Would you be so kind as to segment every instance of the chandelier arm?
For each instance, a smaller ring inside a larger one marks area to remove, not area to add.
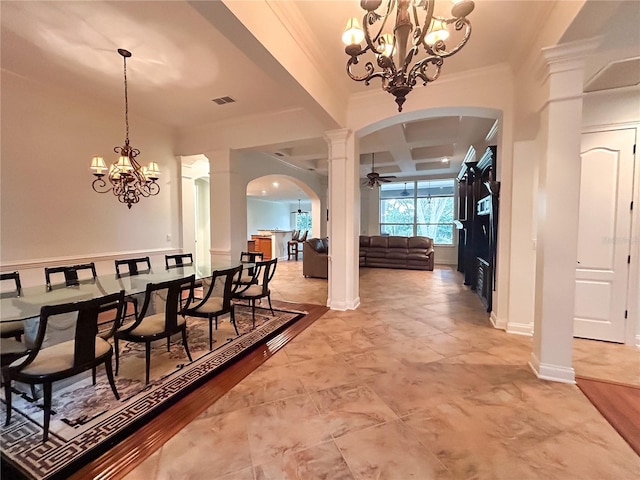
[[[382,75],[378,72],[375,72],[375,68],[371,62],[367,62],[364,66],[365,72],[363,75],[359,75],[353,72],[351,66],[358,63],[357,57],[351,57],[348,61],[346,67],[346,71],[350,78],[356,81],[366,81],[368,85],[369,79]]]
[[[153,196],[158,194],[160,190],[160,186],[156,183],[156,180],[150,180],[150,183],[147,184],[149,195]]]
[[[471,26],[469,21],[465,18],[458,19],[440,19],[449,25],[455,23],[455,29],[458,31],[465,27],[465,34],[458,44],[450,50],[445,50],[445,42],[441,41],[436,42],[432,47],[425,42],[422,43],[425,49],[429,54],[443,58],[449,57],[453,55],[463,48],[469,40],[471,33]]]
[[[424,40],[429,31],[429,27],[434,17],[433,14],[435,5],[435,1],[431,0],[427,0],[428,4],[425,9],[426,13],[424,25],[423,27],[420,27],[419,20],[416,9],[414,4],[414,19],[416,23],[416,31],[413,44],[416,47],[424,43]]]
[[[395,5],[396,0],[389,0],[386,11],[384,15],[378,14],[375,10],[367,11],[363,18],[363,27],[365,35],[365,38],[368,48],[378,55],[382,54],[384,50],[379,51],[375,45],[383,31],[392,9]],[[376,22],[381,20],[381,24],[376,35],[372,37],[369,31],[369,25],[373,26]],[[366,52],[366,48],[360,52],[362,53]]]
[[[414,65],[408,75],[409,80],[412,87],[416,82],[416,77],[421,78],[425,85],[438,79],[443,62],[442,58],[438,56],[433,56],[424,59]],[[435,73],[430,76],[426,73],[430,63],[433,64],[435,68]]]
[[[106,193],[111,190],[112,190],[112,187],[107,185],[101,174],[101,176],[95,179],[92,183],[92,187],[95,192],[100,193]]]

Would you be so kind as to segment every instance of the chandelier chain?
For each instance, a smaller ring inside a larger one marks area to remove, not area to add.
[[[125,102],[125,125],[126,127],[125,144],[129,146],[129,132],[128,109],[128,94],[127,73],[126,56],[123,56],[124,66],[124,88],[125,96],[124,94]]]

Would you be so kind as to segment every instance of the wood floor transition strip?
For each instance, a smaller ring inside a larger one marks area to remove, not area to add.
[[[576,376],[576,383],[580,389],[602,415],[625,440],[638,455],[640,455],[640,387],[633,385],[627,385],[615,382]]]
[[[300,333],[329,310],[325,306],[309,304],[297,304],[274,301],[274,307],[308,312],[306,316],[286,328],[269,341],[253,350],[197,389],[180,400],[96,459],[87,464],[70,476],[69,480],[93,479],[98,480],[114,480],[121,479],[140,464],[183,428],[230,390],[244,378],[261,365]]]

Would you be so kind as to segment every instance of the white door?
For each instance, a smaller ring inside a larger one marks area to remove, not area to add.
[[[625,321],[628,293],[631,222],[631,208],[634,166],[634,154],[635,130],[620,130],[585,134],[582,136],[578,249],[574,322],[574,336],[623,343],[625,339]]]

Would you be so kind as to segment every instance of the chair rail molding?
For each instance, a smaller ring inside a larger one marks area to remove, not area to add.
[[[156,249],[136,250],[104,253],[88,254],[77,256],[70,256],[43,258],[35,260],[23,260],[4,262],[0,265],[0,270],[4,271],[25,269],[42,268],[58,264],[67,264],[76,263],[113,261],[117,259],[125,259],[138,257],[142,255],[149,256],[182,253],[182,248],[171,248],[169,249]]]

